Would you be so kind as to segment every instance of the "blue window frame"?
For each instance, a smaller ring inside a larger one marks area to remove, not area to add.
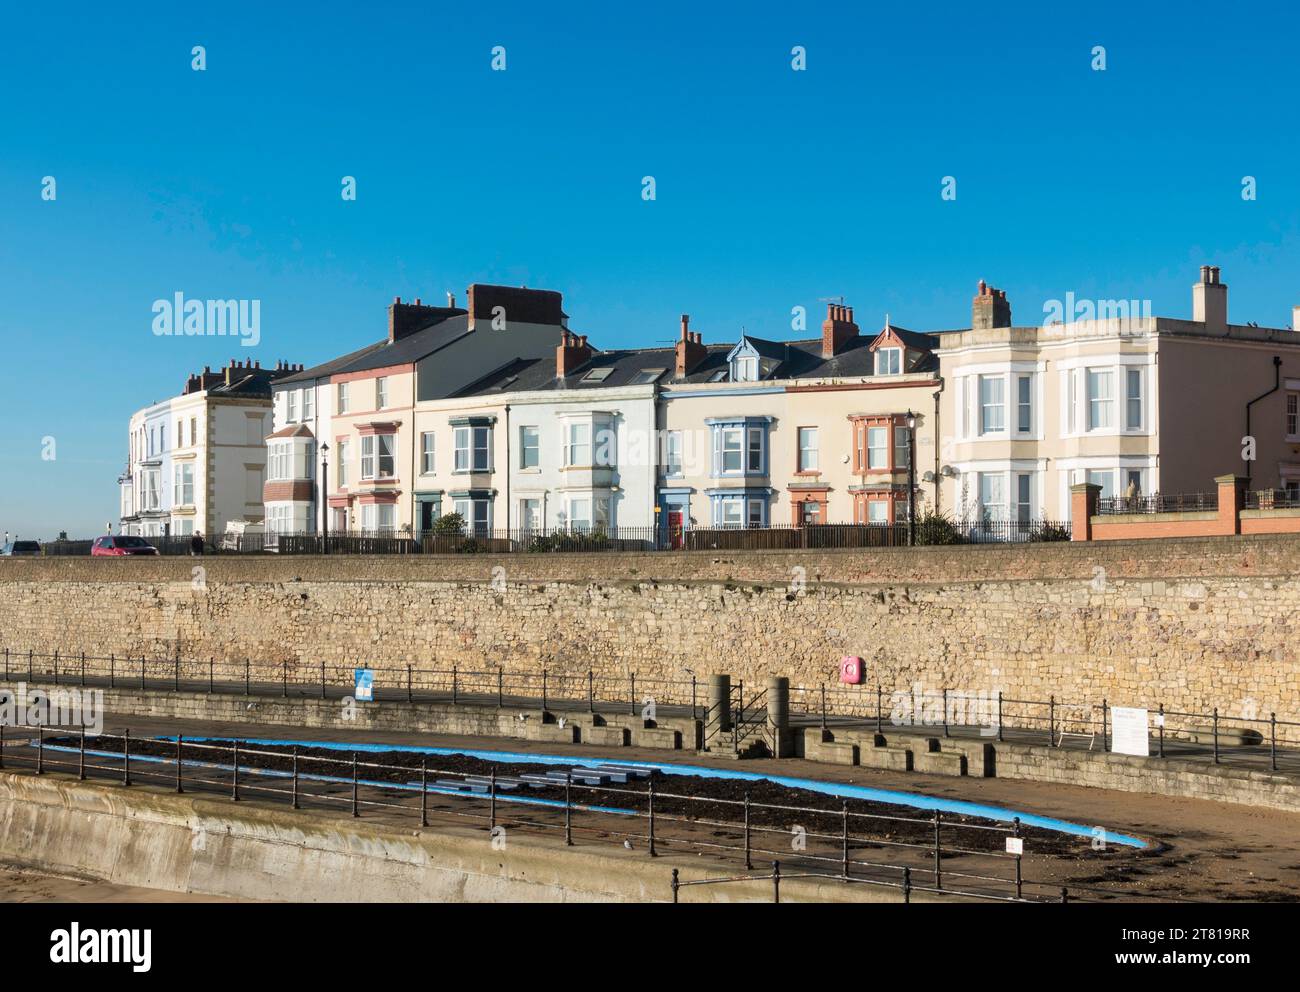
[[[748,417],[744,418],[711,418],[705,421],[710,426],[712,443],[711,478],[767,476],[768,472],[769,452],[770,417]]]

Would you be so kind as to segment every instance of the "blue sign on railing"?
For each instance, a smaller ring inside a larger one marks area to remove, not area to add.
[[[369,669],[360,668],[354,670],[355,680],[355,687],[354,698],[358,701],[373,701],[373,693],[374,671]]]

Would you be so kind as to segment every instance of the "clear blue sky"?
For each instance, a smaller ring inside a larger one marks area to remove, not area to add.
[[[188,372],[237,357],[315,363],[381,336],[393,295],[437,301],[477,280],[561,289],[574,326],[603,348],[669,341],[683,311],[708,340],[734,340],[742,325],[761,336],[788,337],[790,307],[804,305],[819,324],[819,297],[844,295],[868,329],[890,317],[917,330],[962,326],[978,279],[1008,290],[1017,323],[1039,323],[1044,300],[1065,296],[1151,299],[1158,315],[1187,316],[1198,264],[1222,265],[1235,320],[1284,325],[1299,297],[1300,169],[1294,10],[1187,4],[1156,13],[1139,4],[1044,5],[744,3],[578,4],[259,4],[8,5],[0,41],[0,527],[28,536],[91,535],[114,519],[131,411],[179,391]],[[249,350],[226,338],[155,338],[150,305],[179,291],[191,297],[261,299],[262,345]],[[190,70],[192,46],[207,46],[207,71]],[[358,178],[357,202],[340,199],[342,176]],[[1241,200],[1242,176],[1258,178],[1258,201]],[[490,71],[492,46],[506,46],[507,71]],[[807,47],[807,71],[790,70],[792,46]],[[57,178],[57,201],[41,201],[41,177]],[[1092,46],[1106,46],[1107,71],[1091,70]],[[642,176],[657,178],[657,201],[641,200]],[[940,200],[945,175],[957,178],[957,201]],[[55,461],[40,459],[45,436],[57,441]]]

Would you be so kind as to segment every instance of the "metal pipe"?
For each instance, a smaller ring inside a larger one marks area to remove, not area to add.
[[[427,812],[427,757],[422,756],[421,761],[421,798],[420,815],[421,827],[428,827]]]
[[[565,840],[566,846],[573,846],[572,833],[572,806],[571,797],[572,775],[571,769],[566,769],[565,796]]]
[[[849,847],[849,817],[847,801],[842,801],[842,877],[847,880],[850,876]]]
[[[1275,355],[1272,359],[1275,375],[1275,381],[1273,387],[1255,398],[1247,402],[1245,409],[1245,437],[1252,437],[1251,430],[1251,420],[1252,406],[1280,389],[1280,370],[1282,363],[1281,357]],[[1249,490],[1251,484],[1253,468],[1253,459],[1246,459],[1246,468],[1247,490]]]
[[[649,837],[649,854],[652,858],[657,856],[655,845],[655,825],[654,802],[654,781],[652,776],[648,783]]]
[[[750,805],[750,792],[748,787],[745,792],[744,801],[744,846],[745,868],[752,871],[751,848]]]

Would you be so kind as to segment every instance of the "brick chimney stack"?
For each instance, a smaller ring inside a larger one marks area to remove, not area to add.
[[[702,342],[702,333],[689,331],[689,314],[682,314],[680,336],[675,348],[675,377],[683,378],[695,369],[707,356],[707,349]]]
[[[860,332],[853,318],[853,308],[833,303],[828,305],[827,317],[822,326],[822,358],[830,358],[841,352],[846,344]]]
[[[556,378],[563,378],[591,359],[593,350],[588,343],[586,335],[576,335],[564,328],[561,337],[561,345],[556,348]]]
[[[988,286],[983,279],[979,281],[977,293],[972,302],[972,329],[988,329],[1012,326],[1011,308],[1004,291]]]
[[[393,304],[388,308],[389,326],[388,341],[392,343],[407,336],[432,322],[433,318],[440,313],[446,313],[443,309],[423,304],[421,299],[417,297],[413,303],[403,303],[400,297],[394,297]]]

